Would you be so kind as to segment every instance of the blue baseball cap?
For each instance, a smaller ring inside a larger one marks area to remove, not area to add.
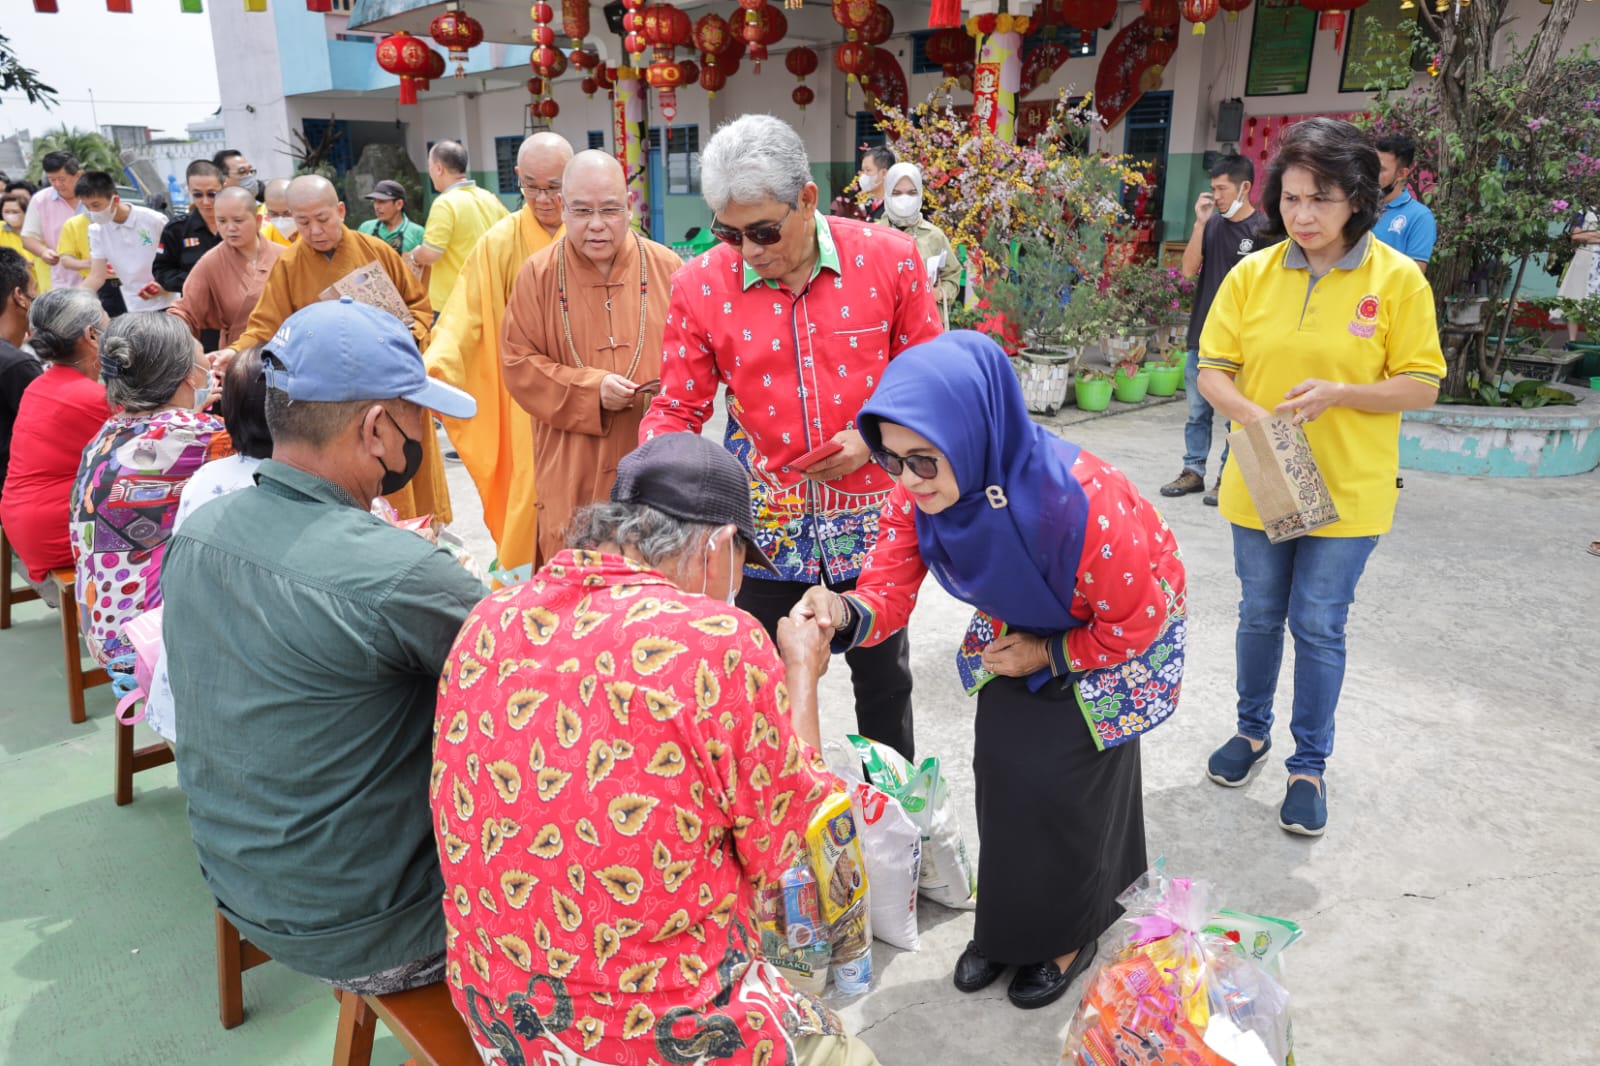
[[[336,301],[322,301],[304,307],[287,318],[263,350],[266,384],[285,393],[292,401],[333,402],[404,399],[441,414],[463,420],[477,414],[477,401],[468,393],[430,378],[410,329],[386,311],[344,297]]]

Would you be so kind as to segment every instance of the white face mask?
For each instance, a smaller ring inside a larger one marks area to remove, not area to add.
[[[1247,200],[1247,195],[1242,186],[1235,199],[1226,211],[1221,212],[1221,217],[1225,219],[1231,219],[1240,210]]]
[[[729,560],[729,568],[728,587],[725,596],[725,603],[730,606],[735,605],[735,592],[733,578],[736,564],[733,547],[733,539],[731,535],[728,540]],[[709,579],[709,556],[714,547],[714,536],[706,542],[705,557],[705,566],[703,574],[702,595],[708,595],[707,591]]]
[[[859,175],[859,185],[865,191],[873,191],[877,189],[881,181],[881,176],[877,174],[872,174],[862,171]]]
[[[914,194],[894,194],[887,198],[886,205],[886,212],[891,219],[898,223],[909,224],[915,221],[920,217],[921,202],[921,195]]]
[[[213,388],[209,385],[195,390],[195,401],[193,409],[198,412],[204,409],[210,397]]]
[[[291,216],[274,216],[269,221],[285,239],[291,238],[296,233],[296,224]]]
[[[113,221],[114,213],[114,209],[107,209],[102,211],[91,211],[87,212],[90,222],[96,224],[107,224]]]

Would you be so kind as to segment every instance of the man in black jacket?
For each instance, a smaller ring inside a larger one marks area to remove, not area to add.
[[[222,189],[223,173],[210,161],[198,160],[190,163],[186,171],[186,185],[191,208],[183,217],[173,220],[163,230],[159,249],[152,265],[153,277],[164,290],[180,294],[190,271],[203,255],[221,242],[216,230],[214,207],[216,194]],[[219,340],[217,330],[203,330],[200,339],[206,351],[216,350]]]

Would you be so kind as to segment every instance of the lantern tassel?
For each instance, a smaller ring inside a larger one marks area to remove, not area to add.
[[[1193,25],[1192,35],[1197,36],[1203,36],[1206,32],[1205,23],[1201,22],[1198,22]]]
[[[402,75],[400,79],[399,100],[400,105],[415,105],[417,101],[417,91],[416,80],[408,75]]]
[[[961,27],[960,8],[960,0],[933,0],[930,9],[928,27],[932,29],[949,28],[957,28]]]

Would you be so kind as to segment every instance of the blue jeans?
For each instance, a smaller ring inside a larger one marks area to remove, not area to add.
[[[1235,569],[1242,586],[1236,646],[1239,733],[1254,740],[1268,740],[1274,719],[1272,708],[1281,665],[1285,620],[1296,642],[1291,729],[1297,749],[1286,761],[1290,774],[1322,775],[1333,745],[1335,712],[1346,667],[1345,624],[1356,586],[1379,537],[1303,537],[1275,545],[1260,531],[1233,525]]]
[[[1183,461],[1184,469],[1194,472],[1203,478],[1212,442],[1214,422],[1217,416],[1213,407],[1200,392],[1197,385],[1198,369],[1198,350],[1190,349],[1187,353],[1185,365],[1185,391],[1187,406],[1187,418],[1184,430],[1185,452]],[[1225,441],[1218,472],[1226,465],[1228,449]]]

